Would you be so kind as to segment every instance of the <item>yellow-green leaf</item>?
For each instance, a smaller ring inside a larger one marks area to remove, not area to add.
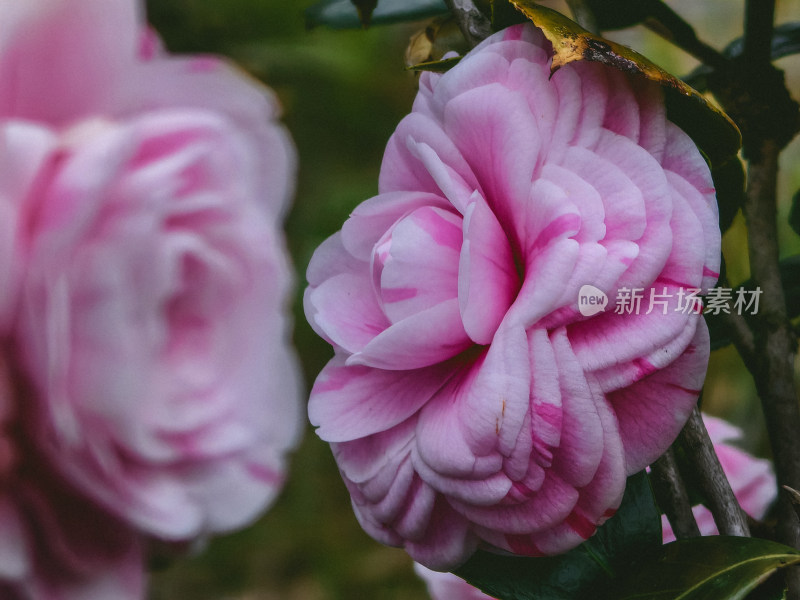
[[[454,51],[460,54],[466,53],[469,49],[456,21],[451,15],[435,18],[422,29],[411,36],[405,57],[406,66],[415,69],[419,65],[426,63],[437,63],[442,60],[445,54]]]
[[[457,56],[455,57],[449,58],[436,61],[432,61],[415,64],[407,67],[408,70],[413,71],[429,71],[442,73],[447,71],[458,63],[462,57]]]

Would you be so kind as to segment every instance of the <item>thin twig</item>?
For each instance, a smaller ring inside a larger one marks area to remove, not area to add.
[[[788,495],[793,507],[799,518],[800,516],[800,492],[788,486],[784,485],[783,484],[782,488]]]
[[[733,312],[727,313],[721,312],[718,317],[723,320],[731,336],[733,343],[745,364],[752,364],[755,359],[756,351],[754,337],[753,333],[743,315]]]
[[[698,409],[694,408],[690,417],[679,438],[691,460],[696,472],[695,474],[708,503],[708,507],[712,513],[717,527],[721,534],[734,536],[749,537],[750,533],[746,517],[737,500],[723,471]]]
[[[444,0],[455,17],[461,31],[470,47],[474,47],[491,35],[492,31],[491,23],[489,19],[481,13],[472,0]]]
[[[738,311],[733,309],[732,305],[732,301],[728,301],[727,311],[723,310],[717,316],[730,334],[733,343],[746,365],[754,361],[756,352],[754,335],[744,316]],[[724,287],[730,287],[727,277],[725,262],[723,258],[720,276],[718,280],[718,285]]]
[[[698,38],[693,28],[681,17],[662,1],[658,0],[652,2],[651,15],[649,19],[644,21],[644,25],[676,46],[684,50],[705,64],[717,69],[723,69],[729,66],[729,60],[715,49]]]
[[[700,536],[700,532],[692,511],[691,504],[672,449],[670,447],[656,462],[651,465],[651,479],[658,504],[668,518],[677,539],[683,539]]]

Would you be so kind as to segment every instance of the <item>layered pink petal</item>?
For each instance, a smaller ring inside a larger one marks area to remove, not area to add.
[[[455,97],[446,104],[444,116],[444,127],[462,154],[470,157],[470,164],[480,183],[483,196],[501,224],[505,226],[512,248],[518,251],[522,240],[521,223],[511,215],[524,213],[535,168],[539,155],[539,141],[537,137],[528,135],[528,131],[536,131],[536,124],[524,99],[497,83],[471,89]]]
[[[679,357],[667,366],[622,389],[609,393],[607,397],[617,417],[620,433],[625,450],[627,474],[637,473],[665,451],[657,439],[663,437],[673,439],[677,436],[695,405],[705,376],[708,360],[708,331],[704,321],[700,319],[692,322],[695,328],[694,338]]]
[[[459,577],[451,573],[441,573],[427,568],[418,563],[414,563],[414,572],[426,583],[427,588],[432,600],[491,600],[491,597],[485,594]]]
[[[456,297],[458,286],[458,257],[462,244],[462,218],[454,213],[426,206],[416,210],[396,224],[389,233],[377,243],[373,263],[374,282],[376,293],[382,302],[383,311],[393,324],[436,305]]]
[[[18,298],[24,248],[25,230],[30,209],[29,204],[35,196],[37,180],[43,173],[56,146],[55,136],[45,128],[33,124],[13,121],[0,127],[0,213],[0,332],[6,332],[11,323]]]
[[[466,332],[474,342],[480,344],[489,344],[515,297],[519,286],[519,279],[515,269],[512,251],[500,225],[482,198],[477,197],[467,210],[464,220],[464,241],[461,251],[458,280],[458,293],[461,315]]]
[[[451,375],[447,367],[437,366],[423,371],[397,372],[380,370],[362,366],[346,366],[344,357],[337,356],[330,362],[316,382],[312,391],[309,406],[309,416],[312,423],[320,428],[317,433],[328,441],[345,441],[358,439],[387,430],[406,420],[430,400]]]

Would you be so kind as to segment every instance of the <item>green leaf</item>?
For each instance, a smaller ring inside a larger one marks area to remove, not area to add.
[[[369,26],[373,12],[377,6],[378,0],[351,0],[351,3],[356,7],[359,18],[363,26]]]
[[[604,30],[620,29],[633,26],[645,20],[651,13],[654,2],[650,0],[584,0],[595,17],[599,29]]]
[[[789,223],[793,230],[800,236],[800,191],[795,193],[792,202],[792,204],[789,215]]]
[[[722,165],[736,155],[741,145],[741,135],[737,127],[729,117],[692,88],[633,50],[609,40],[593,35],[557,11],[538,5],[532,0],[510,0],[536,27],[540,28],[553,47],[554,55],[551,67],[553,72],[572,62],[585,60],[603,63],[630,75],[639,76],[658,83],[664,90],[668,117],[687,133],[708,158],[712,166]]]
[[[790,22],[774,27],[771,48],[771,57],[774,61],[786,56],[800,53],[800,22]],[[701,65],[684,78],[686,82],[704,92],[707,88],[707,77],[712,73],[713,69],[705,65]],[[727,58],[736,58],[742,55],[743,49],[743,38],[739,37],[730,42],[722,52]]]
[[[445,14],[449,12],[444,0],[379,0],[371,16],[370,23],[374,25],[387,24],[419,20]],[[350,29],[362,27],[362,22],[359,16],[359,12],[351,0],[323,0],[306,9],[306,23],[309,29],[322,24],[334,29]],[[358,0],[365,3],[368,0]]]
[[[522,23],[526,21],[525,16],[519,11],[507,0],[491,0],[491,15],[492,27],[494,31],[498,31],[516,24]]]
[[[661,543],[661,528],[660,513],[655,504],[647,475],[643,471],[629,478],[621,506],[615,515],[599,528],[594,536],[578,547],[563,555],[551,557],[532,558],[505,556],[480,551],[454,573],[493,596],[505,600],[575,600],[579,598],[594,598],[597,591],[609,585],[614,573],[623,573],[632,560],[644,552],[659,547]]]
[[[728,161],[712,168],[712,174],[719,210],[719,220],[720,228],[723,233],[729,229],[737,213],[744,203],[746,178],[744,166],[738,156],[734,156]]]
[[[800,53],[800,22],[790,22],[779,25],[774,28],[771,47],[771,56],[773,60],[794,54]],[[737,38],[724,49],[723,53],[730,58],[738,57],[742,54],[744,43],[742,38]]]
[[[766,582],[756,587],[746,598],[746,600],[787,600],[787,588],[786,581],[782,574],[779,570],[771,576]]]
[[[405,60],[407,68],[414,71],[429,70],[440,72],[446,71],[458,62],[459,57],[443,61],[444,55],[454,52],[460,55],[464,55],[470,50],[458,24],[452,15],[446,15],[427,22],[424,28],[412,35],[405,53]]]
[[[800,552],[778,543],[762,539],[719,536],[712,536],[682,540],[665,545],[644,561],[628,572],[605,596],[610,600],[744,600],[749,592],[765,581],[778,569],[800,562]]]
[[[800,316],[800,255],[795,255],[781,260],[779,264],[789,318],[793,319]],[[726,346],[732,343],[732,339],[721,315],[704,314],[711,338],[711,349],[715,350]],[[743,288],[747,290],[755,290],[755,284],[751,278],[743,283],[735,289]],[[749,319],[753,316],[744,312],[745,319]]]

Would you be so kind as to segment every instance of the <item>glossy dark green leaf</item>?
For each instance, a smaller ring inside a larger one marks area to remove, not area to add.
[[[778,543],[761,539],[718,536],[682,540],[665,545],[628,572],[604,596],[608,600],[744,600],[750,592],[780,568],[800,562],[800,552]]]
[[[800,255],[795,255],[781,260],[779,264],[789,318],[793,319],[800,316]],[[711,338],[711,349],[715,350],[731,344],[732,340],[724,320],[721,315],[704,314]],[[751,280],[747,280],[735,289],[743,288],[747,290],[755,290],[755,283]],[[748,320],[753,316],[745,312],[743,316]]]
[[[455,573],[492,596],[506,600],[573,600],[595,598],[597,590],[609,586],[614,574],[624,572],[635,558],[661,545],[661,529],[660,514],[655,504],[646,474],[642,472],[629,478],[624,498],[617,514],[599,528],[596,534],[580,546],[561,556],[534,558],[504,556],[480,551],[464,565]]]
[[[525,22],[528,19],[507,0],[491,0],[491,12],[492,28],[496,31],[509,27],[516,24]]]
[[[800,53],[800,22],[788,22],[775,27],[772,40],[771,55],[772,60],[777,60],[783,57]],[[698,90],[704,91],[707,89],[707,77],[713,70],[709,67],[701,65],[683,79]],[[741,37],[734,40],[723,50],[723,54],[729,58],[735,58],[742,55],[743,49],[743,40]]]
[[[379,0],[371,16],[370,23],[374,25],[413,21],[441,15],[449,12],[444,0]],[[349,0],[323,0],[306,9],[306,21],[308,28],[323,25],[336,29],[362,28],[362,23],[355,5]]]
[[[730,227],[736,215],[743,205],[745,194],[746,177],[743,163],[736,155],[728,161],[712,168],[712,174],[719,210],[719,220],[720,228],[723,233]]]
[[[359,19],[364,26],[369,26],[373,12],[377,6],[378,0],[350,0],[352,4],[356,7],[358,13]]]
[[[593,35],[560,13],[540,5],[532,0],[509,0],[512,4],[540,29],[553,46],[554,55],[551,68],[553,72],[572,62],[584,60],[602,63],[630,75],[642,77],[659,84],[665,92],[665,100],[669,118],[684,130],[704,153],[714,167],[727,162],[737,153],[741,145],[741,135],[737,127],[725,113],[709,102],[693,88],[633,50],[609,40]]]
[[[610,30],[630,27],[643,21],[652,13],[653,0],[584,0],[594,15],[599,30]]]
[[[773,31],[771,54],[773,60],[794,54],[800,53],[800,22],[790,22],[776,26]],[[726,47],[723,52],[727,56],[733,58],[741,55],[743,51],[743,38],[737,38]]]
[[[787,591],[786,580],[782,573],[778,571],[771,576],[766,582],[758,586],[746,596],[746,600],[786,600]]]
[[[790,209],[789,218],[789,223],[793,230],[800,236],[800,190],[794,196],[792,201],[792,205]]]

